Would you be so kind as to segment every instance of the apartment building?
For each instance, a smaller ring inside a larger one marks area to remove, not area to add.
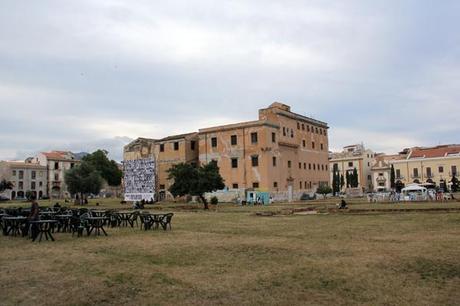
[[[329,161],[330,171],[330,181],[332,183],[334,166],[338,169],[340,174],[345,178],[347,177],[347,173],[351,174],[356,168],[358,175],[358,187],[366,191],[373,190],[374,187],[372,179],[372,173],[371,169],[375,162],[375,158],[376,154],[370,149],[366,149],[363,144],[356,144],[344,147],[342,152],[331,153]],[[344,189],[347,188],[347,184],[345,183]]]
[[[0,164],[0,179],[4,179],[13,183],[13,189],[4,191],[4,194],[10,199],[24,199],[29,193],[32,199],[38,199],[47,195],[47,168],[44,166],[26,161],[2,161]]]
[[[204,164],[213,160],[217,161],[221,174],[224,179],[227,190],[236,190],[243,194],[248,190],[252,190],[269,193],[276,199],[286,199],[293,200],[298,199],[305,193],[313,193],[320,184],[328,184],[329,180],[328,157],[328,127],[326,123],[291,112],[290,106],[276,102],[266,108],[259,110],[258,120],[233,124],[200,129],[197,133],[193,133],[168,137],[160,140],[140,138],[125,147],[124,156],[125,160],[131,160],[139,158],[152,158],[156,159],[157,188],[161,200],[162,194],[167,195],[167,191],[171,183],[167,179],[167,170],[175,163],[182,162]]]
[[[39,153],[36,157],[32,158],[32,162],[46,167],[47,171],[47,195],[51,198],[70,198],[71,196],[67,189],[64,176],[66,171],[72,168],[80,162],[72,152],[66,151],[52,151],[50,152],[43,152]]]
[[[446,145],[441,145],[433,147],[417,147],[406,149],[400,154],[401,158],[389,162],[394,165],[395,171],[396,184],[405,185],[412,183],[427,185],[439,186],[446,182],[450,183],[453,175],[458,177],[460,166],[460,144],[450,144]]]

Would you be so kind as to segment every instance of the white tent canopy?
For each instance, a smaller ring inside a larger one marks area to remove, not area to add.
[[[424,187],[417,184],[411,184],[406,187],[402,189],[403,194],[404,193],[413,192],[423,192],[421,193],[427,192],[427,188]]]

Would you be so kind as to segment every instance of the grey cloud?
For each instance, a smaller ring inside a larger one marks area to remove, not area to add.
[[[460,25],[456,13],[460,8],[459,1],[429,1],[221,1],[169,1],[160,4],[149,1],[120,1],[82,1],[76,2],[46,1],[34,2],[6,1],[0,13],[0,119],[4,128],[0,136],[0,159],[10,157],[12,150],[28,152],[50,146],[78,147],[92,149],[97,144],[117,147],[103,141],[119,135],[161,137],[174,133],[194,130],[205,125],[255,119],[258,109],[278,100],[291,104],[294,111],[326,121],[331,125],[331,146],[339,147],[347,142],[365,141],[382,150],[395,150],[386,140],[384,146],[374,135],[395,136],[398,144],[408,140],[423,144],[436,144],[440,142],[459,142],[457,125],[439,124],[440,116],[455,122],[459,109],[460,36],[454,32]],[[344,130],[352,134],[345,137]]]

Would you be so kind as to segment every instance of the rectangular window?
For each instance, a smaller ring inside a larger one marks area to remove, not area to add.
[[[160,184],[159,186],[160,190],[164,190],[165,189],[165,185],[164,184]]]
[[[54,175],[54,179],[55,181],[59,181],[59,173],[55,173]]]
[[[432,177],[432,174],[431,169],[432,168],[428,167],[426,169],[426,174],[428,178]]]
[[[306,141],[304,139],[302,142],[303,147],[306,147]]]
[[[257,132],[253,132],[252,134],[251,132],[251,142],[252,144],[256,144],[258,141],[258,136]]]
[[[19,170],[19,179],[23,179],[24,177],[24,171],[23,170]]]
[[[303,168],[302,167],[302,163],[300,162],[297,164],[299,165],[299,169]]]
[[[322,135],[322,129],[319,129],[320,135]]]
[[[231,145],[237,145],[237,135],[232,135],[231,138]]]
[[[315,142],[312,142],[312,149],[315,149]]]
[[[253,188],[259,188],[259,183],[257,182],[253,182],[252,186],[253,184]]]
[[[179,142],[174,142],[174,150],[177,151],[179,150]]]
[[[313,170],[316,170],[316,164],[313,164]]]
[[[297,122],[297,129],[300,130],[300,124],[301,123]]]
[[[302,129],[304,132],[305,128],[305,125],[303,123],[302,125]]]
[[[286,136],[286,129],[287,128],[283,127],[283,136]]]
[[[216,137],[212,137],[211,140],[211,147],[216,148],[217,146],[217,139]]]
[[[273,185],[274,188],[277,188],[278,187],[278,183],[276,182],[274,182]]]
[[[401,178],[401,173],[400,169],[396,169],[396,178]]]
[[[322,143],[320,145],[321,150],[324,150],[324,147]]]
[[[324,171],[324,165],[322,163],[321,167],[321,170]]]
[[[315,130],[316,134],[318,134],[318,127],[316,127]]]
[[[273,167],[276,167],[277,163],[277,158],[276,157],[272,157],[272,161]]]
[[[307,189],[307,181],[305,181],[304,184],[304,189]]]
[[[32,182],[31,183],[31,190],[35,190],[36,188],[36,182],[34,181]]]
[[[306,170],[306,163],[303,164],[304,170]]]
[[[444,171],[443,166],[439,166],[438,168],[438,172],[441,173],[445,172]]]
[[[237,183],[234,183],[232,186],[233,189],[238,189],[239,187]]]
[[[299,184],[299,189],[302,189],[302,181],[300,181]]]
[[[190,144],[192,152],[193,151],[195,150],[196,142],[197,141],[191,141]]]
[[[39,183],[39,187],[42,187],[43,186],[43,182],[41,180]]]
[[[288,168],[291,168],[291,161],[289,159],[288,164]]]
[[[327,131],[328,130],[324,129],[323,133],[326,137],[327,133]]]
[[[18,189],[21,190],[23,190],[23,183],[21,180],[18,185]]]
[[[75,164],[73,163],[71,163],[70,166],[71,169],[74,168]]]
[[[308,167],[310,171],[312,169],[311,164],[312,163],[307,164],[310,165]]]
[[[160,144],[160,152],[164,152],[164,147],[165,149],[164,145],[165,144]]]
[[[12,176],[16,176],[16,170],[13,170],[12,172]]]
[[[452,167],[451,165],[451,176],[455,175],[456,177],[457,173],[457,168],[454,164]]]
[[[232,158],[231,161],[232,168],[238,168],[238,159],[236,158]]]
[[[57,170],[59,169],[59,164],[60,163],[56,162],[54,164],[54,169]]]
[[[276,133],[273,132],[272,135],[272,143],[276,143]]]
[[[325,170],[328,171],[328,165],[326,163],[325,167]]]
[[[258,157],[259,156],[255,155],[251,157],[252,165],[252,167],[257,167],[259,165],[258,161]]]
[[[311,126],[307,125],[307,132],[310,132],[310,127]]]
[[[413,170],[413,174],[414,178],[415,178],[419,177],[418,168],[414,168]]]
[[[353,167],[353,162],[348,162],[348,166],[351,167]]]
[[[34,179],[32,180],[36,179],[36,171],[31,171],[31,179]]]
[[[294,132],[292,128],[291,131],[291,138],[294,138]]]

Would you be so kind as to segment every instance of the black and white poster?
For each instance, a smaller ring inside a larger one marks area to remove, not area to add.
[[[124,168],[124,197],[125,201],[155,200],[155,159],[138,159],[136,160],[126,160],[123,162]]]

